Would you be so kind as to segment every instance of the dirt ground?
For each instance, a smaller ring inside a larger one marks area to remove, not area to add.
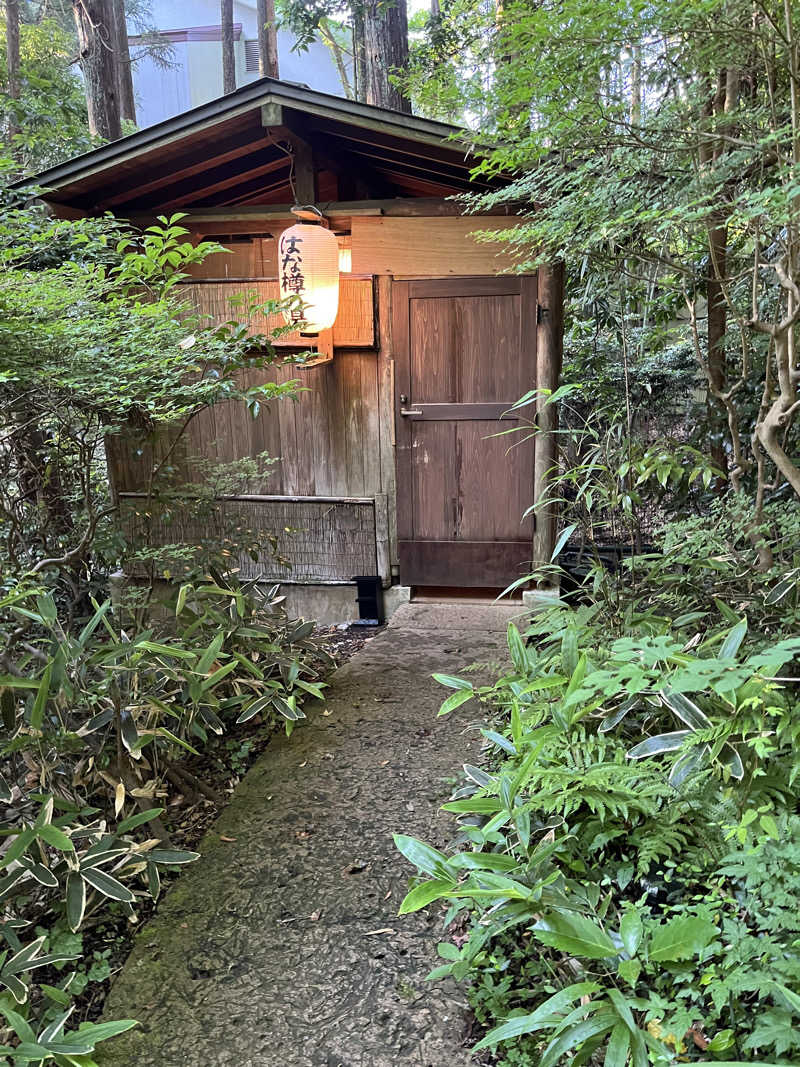
[[[442,846],[452,834],[453,822],[438,808],[449,792],[449,780],[462,762],[478,762],[480,710],[469,705],[444,720],[435,717],[444,692],[430,677],[434,670],[456,673],[469,665],[504,660],[505,628],[515,610],[504,607],[412,605],[402,608],[389,625],[334,674],[325,707],[290,738],[276,736],[238,787],[231,802],[199,846],[202,856],[172,887],[153,920],[138,934],[131,956],[106,1000],[106,1018],[139,1018],[142,1026],[107,1045],[99,1062],[108,1067],[466,1067],[471,1061],[465,1044],[469,1023],[463,991],[448,983],[424,983],[426,973],[436,964],[436,942],[443,939],[441,910],[400,918],[396,915],[412,870],[393,846],[392,833],[408,833]]]

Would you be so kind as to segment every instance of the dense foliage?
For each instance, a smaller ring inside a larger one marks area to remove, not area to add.
[[[506,203],[529,214],[525,226],[504,235],[516,245],[521,269],[559,257],[568,263],[570,298],[567,354],[587,366],[613,365],[627,399],[626,421],[636,420],[637,384],[644,379],[671,386],[659,399],[685,414],[689,383],[706,394],[707,415],[688,426],[729,475],[732,487],[752,494],[757,524],[763,500],[776,491],[800,493],[797,453],[798,372],[794,335],[800,307],[798,64],[798,15],[795,5],[731,0],[586,3],[582,0],[492,6],[470,0],[447,2],[416,53],[409,86],[423,108],[465,122],[470,137],[489,152],[480,169],[510,175],[512,182],[503,191],[470,201],[477,210]]]
[[[469,679],[437,676],[452,692],[440,709],[443,715],[476,698],[486,703],[490,721],[483,729],[489,768],[465,766],[462,782],[444,808],[457,815],[461,829],[446,854],[411,838],[397,837],[397,844],[424,876],[402,903],[406,913],[441,899],[451,904],[443,923],[457,935],[439,944],[444,963],[433,975],[472,979],[470,995],[478,1018],[490,1031],[477,1047],[497,1046],[500,1062],[511,1066],[593,1062],[602,1055],[606,1064],[702,1062],[796,1063],[800,1020],[800,958],[796,901],[800,886],[800,826],[796,812],[800,720],[795,666],[800,654],[798,543],[772,545],[780,564],[765,578],[751,568],[749,585],[741,584],[741,547],[710,557],[698,550],[710,535],[722,542],[733,515],[720,514],[720,526],[698,538],[698,519],[673,524],[664,552],[642,562],[637,595],[614,593],[571,607],[567,600],[532,618],[522,631],[508,627],[512,669],[491,686],[476,687]],[[709,569],[721,597],[708,597]],[[792,508],[792,529],[800,528],[800,509]],[[595,580],[616,584],[604,571]]]
[[[274,383],[267,370],[277,356],[269,337],[253,336],[238,322],[210,326],[181,301],[179,284],[187,268],[220,248],[212,242],[191,245],[177,215],[136,233],[112,219],[56,221],[7,190],[0,226],[0,695],[1,902],[0,1007],[6,1022],[2,1054],[15,1063],[92,1064],[95,1045],[135,1023],[88,1023],[76,995],[109,977],[108,949],[99,949],[97,931],[129,924],[159,894],[163,877],[197,856],[171,842],[168,811],[177,803],[222,802],[214,786],[191,768],[204,752],[224,768],[232,756],[221,737],[247,721],[291,730],[307,697],[320,698],[328,659],[313,638],[314,624],[287,618],[275,589],[235,579],[237,555],[270,548],[270,532],[223,529],[197,552],[153,535],[153,520],[214,507],[220,485],[231,491],[271,460],[259,456],[209,472],[198,467],[197,483],[179,476],[175,459],[191,421],[213,404],[241,404],[243,416],[294,395],[297,382]],[[113,434],[143,457],[149,472],[137,515],[125,517],[109,486],[104,444]],[[114,584],[113,576],[124,561],[133,582]],[[262,384],[239,384],[255,369]],[[236,779],[241,760],[221,781]]]
[[[512,670],[488,687],[443,672],[444,713],[482,701],[487,767],[466,767],[447,809],[460,821],[456,838],[444,851],[400,835],[397,846],[420,871],[402,910],[447,901],[439,975],[469,980],[471,1003],[486,1033],[477,1048],[509,1067],[554,1067],[561,1064],[796,1063],[800,1057],[800,973],[797,781],[800,525],[797,328],[800,311],[800,73],[797,5],[733,0],[484,4],[478,0],[444,0],[413,50],[408,89],[426,112],[460,123],[488,156],[479,168],[511,179],[504,191],[469,201],[476,211],[507,204],[526,214],[526,224],[510,234],[522,270],[563,258],[567,273],[564,385],[551,397],[532,391],[518,405],[532,414],[522,436],[536,438],[536,411],[559,402],[560,448],[549,500],[560,512],[562,530],[552,563],[533,576],[535,583],[561,584],[561,598],[508,632]]]

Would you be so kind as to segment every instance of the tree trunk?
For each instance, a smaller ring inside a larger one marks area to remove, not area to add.
[[[136,124],[136,112],[130,53],[124,0],[112,0],[114,17],[115,45],[118,72],[120,111],[121,119]]]
[[[233,17],[233,0],[221,0],[221,31],[222,59],[223,93],[227,94],[235,91],[236,86],[234,42]]]
[[[347,99],[357,99],[347,71],[347,66],[344,53],[327,18],[323,16],[319,22],[319,33],[321,38],[330,50],[334,58],[342,87]]]
[[[366,67],[365,44],[365,23],[363,10],[360,4],[355,4],[353,10],[353,27],[352,31],[353,37],[354,75],[354,92],[356,100],[366,103]]]
[[[279,79],[279,62],[274,0],[257,0],[258,37],[259,57],[259,75]]]
[[[408,61],[408,32],[406,0],[398,0],[393,4],[387,4],[380,0],[367,0],[364,4],[364,26],[366,74],[365,97],[367,103],[411,113],[410,100],[389,79],[393,72],[405,72]]]
[[[18,101],[20,94],[20,58],[19,27],[20,21],[18,0],[6,0],[6,47],[7,69],[7,91],[9,98],[13,101]],[[9,143],[13,142],[15,135],[19,133],[19,129],[12,103],[11,114],[7,131]],[[12,148],[12,152],[17,160],[19,155],[17,149]]]
[[[724,407],[713,395],[726,389],[727,377],[725,337],[727,327],[727,304],[724,289],[726,276],[727,240],[727,226],[724,214],[716,215],[708,232],[709,250],[710,254],[707,275],[707,340],[709,379],[713,392],[708,393],[708,405],[718,410],[721,416],[725,415]],[[711,458],[725,475],[727,471],[727,454],[720,434],[714,436],[711,447]]]
[[[634,127],[640,126],[642,117],[642,68],[641,43],[637,42],[631,46],[631,87],[630,110],[630,124]]]
[[[117,56],[113,46],[115,38],[112,0],[73,0],[73,14],[77,31],[79,60],[85,83],[89,128],[92,134],[108,140],[118,139],[121,135],[121,129],[117,64]]]

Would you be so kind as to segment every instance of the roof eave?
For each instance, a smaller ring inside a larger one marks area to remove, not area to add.
[[[273,79],[263,78],[231,93],[157,124],[109,143],[15,183],[16,187],[41,186],[46,196],[64,186],[135,157],[144,151],[158,148],[185,134],[195,133],[264,105],[281,105],[375,129],[390,130],[410,140],[439,145],[449,142],[469,155],[470,147],[459,138],[459,127],[345,99]]]

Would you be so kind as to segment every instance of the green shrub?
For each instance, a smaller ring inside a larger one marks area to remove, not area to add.
[[[476,686],[466,679],[436,675],[450,691],[440,715],[475,698],[485,703],[492,721],[483,729],[489,768],[465,766],[463,781],[444,808],[459,818],[459,834],[446,854],[401,835],[396,844],[421,874],[400,907],[403,914],[439,901],[449,902],[445,927],[458,916],[469,930],[464,944],[440,943],[443,962],[430,976],[469,979],[476,1016],[489,1032],[477,1047],[497,1047],[507,1067],[553,1067],[560,1063],[671,1064],[696,1059],[724,1062],[796,1062],[800,1021],[800,940],[792,904],[800,890],[794,785],[800,766],[798,705],[792,673],[800,637],[749,633],[746,618],[720,627],[718,611],[701,615],[686,613],[673,625],[644,601],[624,615],[625,636],[617,636],[600,606],[559,607],[533,618],[524,638],[512,623],[507,637],[513,669],[492,685]],[[774,574],[761,581],[761,598],[774,586]]]

